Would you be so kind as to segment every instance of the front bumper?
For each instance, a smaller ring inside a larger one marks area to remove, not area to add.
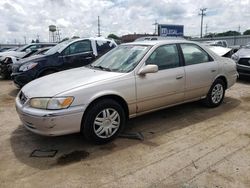
[[[250,66],[245,66],[237,64],[237,70],[240,76],[250,76]]]
[[[14,72],[11,74],[11,78],[12,78],[16,86],[19,88],[23,87],[25,85],[30,82],[35,78],[35,74],[31,73],[33,72],[27,71],[25,72]]]
[[[49,136],[56,136],[63,135],[80,132],[81,128],[81,123],[84,111],[84,107],[80,106],[72,107],[67,108],[69,109],[57,110],[48,110],[31,108],[28,104],[29,103],[28,99],[23,105],[21,102],[18,95],[16,99],[16,109],[20,119],[26,128],[32,132],[33,132],[40,135]]]
[[[0,75],[6,77],[10,77],[10,76],[12,72],[12,64],[7,64],[3,62],[0,62]]]

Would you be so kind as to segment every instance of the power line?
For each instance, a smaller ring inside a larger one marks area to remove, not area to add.
[[[203,17],[206,16],[205,11],[208,9],[206,8],[202,8],[199,10],[202,12],[198,14],[201,16],[201,27],[200,38],[202,38],[203,24]]]

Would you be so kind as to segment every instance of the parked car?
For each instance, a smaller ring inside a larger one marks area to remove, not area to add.
[[[17,60],[27,57],[27,55],[30,55],[35,52],[39,49],[46,47],[51,47],[56,45],[56,43],[35,43],[33,44],[26,45],[22,47],[21,47],[16,50],[7,51],[0,53],[0,76],[2,76],[4,78],[9,78],[11,74],[12,64]]]
[[[218,46],[212,46],[208,45],[207,47],[218,55],[222,57],[224,57],[231,58],[233,53],[234,53],[234,49],[226,47]]]
[[[204,43],[211,46],[218,46],[225,47],[229,47],[227,41],[225,40],[213,40],[209,41],[203,41],[203,43]]]
[[[232,59],[237,63],[237,69],[238,71],[240,76],[248,76],[249,78],[250,74],[250,43],[247,44],[247,45],[240,48],[237,52],[232,55]]]
[[[154,40],[152,41],[157,40],[186,40],[182,37],[168,37],[154,36],[148,36],[144,37],[141,37],[136,39],[135,41],[147,41]]]
[[[32,132],[43,135],[52,136],[82,132],[87,139],[99,143],[104,143],[113,139],[123,130],[126,120],[143,114],[171,106],[192,101],[203,100],[206,105],[210,107],[217,107],[222,103],[226,89],[230,88],[236,81],[238,75],[235,62],[228,58],[224,58],[217,55],[201,44],[192,42],[174,40],[176,41],[145,41],[122,44],[109,52],[88,66],[57,73],[35,80],[23,87],[16,98],[16,105],[19,116],[25,127]]]
[[[25,61],[29,60],[28,57],[35,55],[43,54],[44,53],[50,49],[52,47],[45,47],[43,48],[35,49],[31,51],[26,54],[21,58],[19,58],[12,56],[6,56],[4,61],[1,64],[0,62],[1,76],[2,74],[4,78],[9,78],[12,72],[12,68],[13,64],[17,63],[17,62],[22,60]]]
[[[111,40],[102,38],[85,38],[83,39],[75,39],[65,41],[59,44],[47,51],[44,55],[34,56],[26,61],[22,61],[13,65],[12,72],[13,70],[12,76],[14,83],[19,87],[23,86],[29,82],[35,79],[49,74],[68,69],[73,68],[84,66],[91,63],[97,58],[98,58],[104,54],[108,51],[117,46],[115,42]]]

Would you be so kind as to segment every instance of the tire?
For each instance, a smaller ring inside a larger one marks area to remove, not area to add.
[[[103,144],[113,140],[118,136],[120,132],[124,129],[126,120],[125,113],[121,105],[115,101],[111,99],[104,99],[97,102],[90,106],[86,112],[86,113],[83,118],[82,124],[81,131],[86,139],[91,142],[93,142],[97,144]]]
[[[223,101],[225,93],[226,87],[226,85],[224,81],[220,79],[216,79],[210,89],[208,93],[206,99],[205,97],[204,102],[206,106],[211,108],[218,107]]]

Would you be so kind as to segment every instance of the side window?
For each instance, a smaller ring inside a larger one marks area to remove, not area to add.
[[[179,59],[178,50],[175,44],[171,44],[173,45],[166,45],[158,47],[150,56],[147,60],[146,63],[147,64],[153,64],[158,65],[158,69],[160,70],[172,68],[179,67],[180,64]]]
[[[186,66],[189,65],[197,64],[207,62],[209,62],[211,58],[210,58],[208,54],[198,46],[193,44],[182,44],[180,45],[184,56],[185,64]]]
[[[65,49],[64,54],[64,55],[68,55],[80,53],[87,52],[93,50],[91,49],[91,45],[90,41],[86,40],[84,41],[82,41],[76,42],[70,45],[70,46]]]
[[[110,44],[110,41],[96,41],[96,44],[98,55],[102,55],[104,54],[113,48],[114,48],[114,46],[111,42]]]

